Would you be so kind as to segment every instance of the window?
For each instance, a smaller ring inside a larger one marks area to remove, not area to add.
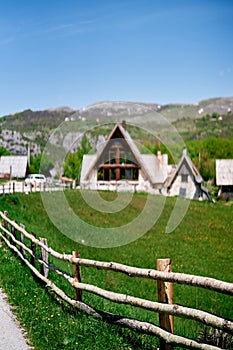
[[[138,168],[134,168],[133,170],[132,168],[132,180],[138,180],[139,174],[139,169]]]
[[[128,168],[126,170],[125,168],[126,178],[127,180],[131,180],[132,178],[132,169]]]
[[[120,150],[120,164],[125,164],[126,162],[126,156],[124,151],[122,150]]]
[[[104,165],[98,169],[97,178],[98,181],[108,181],[115,180],[117,181],[122,180],[137,181],[138,179],[139,173],[139,169],[136,167],[125,167],[121,165],[116,166],[107,164],[105,165]]]
[[[188,174],[181,174],[181,182],[186,182],[187,184],[188,180]]]
[[[116,152],[114,150],[110,150],[109,153],[109,163],[112,164],[116,164]]]
[[[110,172],[111,172],[111,180],[116,180],[117,179],[116,172],[117,174],[116,169],[117,168],[112,168]]]
[[[120,167],[120,180],[122,180],[126,179],[126,169],[122,167],[121,169]]]
[[[117,180],[115,181],[124,180],[134,180],[134,181],[138,180],[139,172],[139,168],[135,158],[129,147],[124,139],[113,139],[109,141],[109,144],[104,153],[99,161],[97,173],[97,177],[98,181],[102,181],[102,180],[106,181]]]

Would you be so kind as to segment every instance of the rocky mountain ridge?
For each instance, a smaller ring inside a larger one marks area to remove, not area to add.
[[[78,131],[71,130],[70,134],[66,136],[64,147],[70,143],[69,136],[73,139],[81,134],[83,128],[87,126],[95,126],[104,122],[113,122],[125,119],[128,121],[134,120],[135,116],[143,121],[143,125],[146,125],[145,114],[151,112],[160,114],[172,123],[182,119],[194,120],[213,113],[224,114],[232,113],[233,109],[233,97],[225,98],[214,98],[190,104],[170,104],[162,105],[155,103],[148,103],[101,101],[77,110],[67,107],[60,107],[47,109],[43,111],[33,111],[29,109],[19,113],[16,113],[0,118],[0,145],[15,154],[27,154],[29,146],[33,156],[39,154],[45,145],[48,138],[52,130],[56,129],[61,123],[78,122]]]

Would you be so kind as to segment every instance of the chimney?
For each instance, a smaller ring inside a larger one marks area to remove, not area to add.
[[[185,146],[183,149],[183,156],[187,156],[187,148]]]
[[[122,122],[122,126],[124,129],[125,131],[126,129],[126,121],[124,119]]]
[[[158,148],[157,155],[161,155],[161,142],[160,135],[158,135]]]
[[[157,154],[157,158],[160,164],[162,163],[163,157],[161,153],[161,142],[160,135],[158,135],[158,147]]]

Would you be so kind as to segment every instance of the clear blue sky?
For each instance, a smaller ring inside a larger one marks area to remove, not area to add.
[[[233,1],[217,0],[98,0],[1,0],[0,5],[0,116],[29,108],[36,110],[62,106],[80,108],[92,103],[103,100],[167,103],[172,102],[190,103],[206,98],[224,96],[233,96]]]

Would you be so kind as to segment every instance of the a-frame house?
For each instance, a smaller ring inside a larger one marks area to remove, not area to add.
[[[193,199],[206,200],[212,200],[209,194],[207,189],[202,185],[203,180],[200,174],[188,155],[185,147],[183,154],[181,159],[174,172],[168,178],[165,184],[167,191],[167,196],[177,196],[185,198]]]
[[[124,122],[121,124],[116,124],[103,146],[97,154],[93,155],[85,155],[83,159],[80,180],[80,187],[87,189],[96,189],[126,191],[142,191],[152,193],[158,193],[160,192],[167,177],[168,165],[168,156],[159,154],[158,155],[150,154],[141,154],[139,150],[126,129],[126,123]]]

